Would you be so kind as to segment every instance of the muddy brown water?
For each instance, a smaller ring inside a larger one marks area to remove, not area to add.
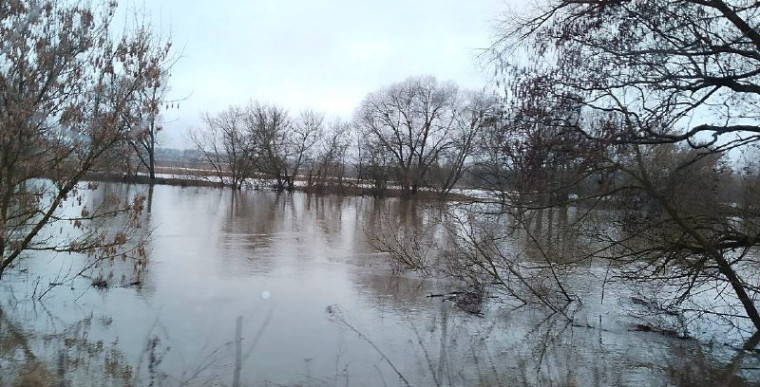
[[[8,273],[2,285],[5,295],[0,314],[0,366],[11,371],[0,378],[0,384],[7,384],[34,359],[46,365],[47,377],[76,385],[232,385],[239,358],[241,385],[317,385],[321,386],[432,385],[688,385],[697,381],[721,381],[733,353],[721,345],[629,330],[633,321],[625,309],[627,295],[607,294],[601,306],[584,312],[582,323],[570,324],[538,307],[513,308],[500,298],[488,298],[481,317],[461,311],[452,304],[426,295],[454,290],[452,281],[394,273],[386,255],[376,252],[367,242],[367,231],[375,226],[380,213],[410,216],[410,204],[397,199],[377,200],[367,197],[310,196],[302,193],[282,194],[264,191],[234,193],[217,189],[156,186],[151,194],[150,213],[145,214],[145,229],[153,230],[149,250],[150,263],[138,287],[112,281],[108,289],[93,289],[84,279],[55,289],[38,302],[31,301],[33,290],[76,264],[76,257],[34,255]],[[148,187],[108,184],[101,189],[123,195],[146,192]],[[239,350],[236,345],[236,321],[242,320]],[[751,370],[743,370],[739,376],[757,382]],[[738,368],[752,367],[751,354]]]

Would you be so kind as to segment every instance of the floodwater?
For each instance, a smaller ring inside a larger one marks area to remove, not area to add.
[[[726,373],[736,352],[720,343],[675,338],[651,332],[632,331],[629,295],[608,291],[602,300],[591,297],[586,304],[600,304],[583,310],[574,324],[539,307],[516,308],[501,296],[488,298],[481,317],[464,312],[451,303],[426,296],[456,290],[457,282],[395,272],[387,256],[374,250],[366,240],[382,215],[404,219],[424,216],[425,209],[398,199],[377,200],[367,197],[316,196],[258,191],[234,193],[226,190],[156,186],[150,194],[149,213],[144,214],[143,230],[150,230],[149,263],[138,286],[120,279],[118,264],[110,269],[117,272],[107,289],[95,289],[86,278],[55,288],[38,301],[29,296],[77,263],[76,256],[40,254],[30,257],[3,277],[0,333],[0,385],[8,384],[39,360],[48,379],[65,381],[63,385],[233,385],[239,369],[240,385],[392,386],[397,385],[585,385],[614,386],[687,385],[730,381]],[[103,185],[100,190],[124,195],[149,192],[147,186]],[[737,373],[751,384],[758,381],[750,369],[758,360],[746,353]]]

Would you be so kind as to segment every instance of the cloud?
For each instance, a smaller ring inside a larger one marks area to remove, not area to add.
[[[253,99],[277,103],[294,110],[308,108],[348,118],[367,93],[413,75],[432,74],[443,80],[451,80],[470,88],[481,88],[486,77],[480,75],[474,60],[476,49],[489,45],[491,23],[503,7],[501,0],[481,0],[477,4],[451,0],[425,1],[388,0],[380,2],[363,2],[343,0],[324,2],[285,0],[265,0],[245,2],[231,0],[199,1],[164,0],[150,3],[152,15],[160,19],[157,25],[170,25],[175,46],[184,48],[180,61],[176,64],[170,82],[174,96],[191,96],[182,103],[182,108],[167,113],[165,146],[180,146],[179,134],[189,126],[200,125],[200,113],[217,111],[233,104],[244,104]]]

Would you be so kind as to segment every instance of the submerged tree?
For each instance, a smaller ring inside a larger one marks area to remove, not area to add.
[[[257,172],[263,177],[274,180],[274,188],[281,190],[286,189],[292,191],[295,187],[295,183],[302,166],[310,160],[312,149],[318,140],[323,128],[323,115],[312,111],[303,111],[294,119],[290,118],[288,112],[283,108],[272,104],[253,103],[246,112],[246,123],[252,149],[251,158]]]
[[[515,172],[532,176],[543,185],[515,187],[527,194],[562,191],[585,209],[627,204],[623,210],[581,219],[571,226],[585,230],[597,247],[586,258],[603,258],[615,263],[619,277],[650,282],[659,281],[673,292],[665,306],[680,313],[711,314],[738,324],[743,319],[760,331],[756,279],[760,269],[753,258],[760,239],[760,212],[741,210],[715,192],[714,183],[730,173],[721,160],[729,150],[740,150],[760,139],[760,118],[756,112],[760,99],[760,5],[753,1],[580,1],[546,0],[528,17],[516,16],[505,23],[500,39],[493,45],[494,62],[503,76],[510,117],[523,117],[526,112],[540,123],[524,135],[525,142],[504,138],[512,147],[496,148],[496,161],[500,152],[508,157],[544,157],[539,159],[492,165],[493,176],[503,176],[501,171],[515,167]],[[546,109],[559,101],[575,101],[579,119],[571,124],[562,118],[565,110]],[[695,294],[712,291],[721,302],[714,305],[696,305]],[[573,153],[573,159],[566,159],[568,145],[581,143],[586,151]],[[543,207],[565,206],[569,200],[541,201]],[[505,122],[509,131],[525,123],[519,119]],[[733,297],[724,297],[723,288],[731,289]],[[525,147],[518,154],[507,150]]]
[[[234,189],[240,189],[244,181],[253,175],[253,166],[251,158],[252,149],[245,122],[245,112],[243,108],[233,106],[214,115],[208,113],[203,116],[205,128],[190,133],[190,137],[196,147],[202,154],[206,163],[210,166],[221,183],[230,185]]]
[[[324,134],[324,115],[310,110],[303,110],[296,119],[287,137],[286,152],[284,156],[286,163],[285,176],[288,190],[293,190],[295,186],[295,180],[299,175],[304,165],[313,164],[315,157],[315,146],[322,138]]]
[[[396,180],[405,195],[414,195],[422,187],[430,185],[434,169],[444,166],[446,170],[442,174],[439,185],[442,192],[448,192],[458,179],[472,148],[472,140],[487,120],[491,106],[481,103],[487,99],[475,97],[466,103],[455,85],[450,83],[439,83],[434,77],[413,77],[368,95],[357,111],[356,124],[363,137],[362,147],[369,160],[373,159],[387,161],[388,174]],[[386,166],[374,165],[370,169],[382,168]]]
[[[248,178],[260,178],[269,179],[276,190],[293,190],[297,179],[305,166],[312,166],[315,161],[315,145],[322,139],[323,125],[323,115],[312,111],[303,111],[295,119],[291,119],[286,109],[276,105],[255,102],[246,107],[231,107],[215,115],[207,114],[204,118],[206,125],[205,129],[191,133],[191,138],[219,179],[223,182],[231,181],[230,185],[238,190]]]
[[[90,209],[82,205],[84,192],[93,185],[79,184],[111,148],[137,135],[136,111],[143,110],[140,95],[160,78],[161,55],[169,48],[152,46],[156,43],[147,31],[126,29],[119,35],[111,30],[111,21],[117,5],[114,1],[96,7],[83,3],[46,0],[19,0],[0,3],[0,131],[0,275],[28,252],[38,250],[80,252],[99,258],[115,256],[128,245],[143,264],[144,252],[140,244],[130,244],[130,230],[137,226],[134,214],[142,210],[142,198],[138,197],[126,204],[107,201],[105,205]],[[125,228],[103,227],[99,218],[130,210],[133,214]]]
[[[307,185],[319,191],[323,190],[328,187],[336,187],[339,189],[343,187],[345,178],[347,173],[349,143],[349,137],[351,129],[350,124],[337,118],[328,125],[322,135],[315,136],[316,140],[313,159],[308,165],[307,180]]]

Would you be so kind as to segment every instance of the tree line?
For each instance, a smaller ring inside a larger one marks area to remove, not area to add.
[[[266,178],[275,189],[293,190],[300,178],[305,186],[317,190],[362,185],[381,195],[391,186],[397,187],[404,196],[412,196],[425,189],[444,195],[450,192],[471,164],[482,132],[495,122],[498,112],[498,102],[486,93],[461,90],[453,83],[440,82],[430,75],[410,78],[368,94],[357,109],[352,120],[326,120],[323,114],[308,110],[293,114],[281,106],[254,101],[246,106],[232,106],[220,112],[203,115],[204,127],[191,133],[192,141],[219,178],[234,189],[240,189],[249,178]]]

